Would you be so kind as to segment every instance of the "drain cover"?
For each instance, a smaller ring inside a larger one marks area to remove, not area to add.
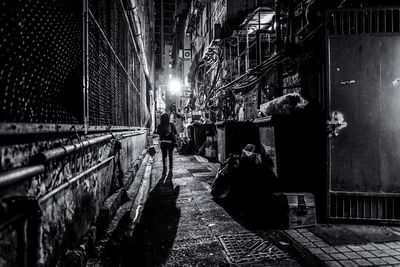
[[[218,237],[223,246],[227,256],[229,262],[233,264],[248,263],[253,263],[263,261],[271,261],[279,259],[289,258],[289,255],[273,244],[272,240],[277,238],[269,233],[263,233],[261,236],[250,233],[237,233],[239,234],[227,235],[222,235]]]
[[[191,173],[204,173],[209,172],[211,171],[207,168],[195,168],[193,169],[187,169],[187,171],[189,171]]]

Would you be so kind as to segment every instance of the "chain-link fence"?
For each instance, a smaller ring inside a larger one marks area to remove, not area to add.
[[[0,123],[20,123],[84,124],[85,104],[89,126],[146,126],[150,118],[146,88],[150,88],[141,67],[134,41],[134,33],[130,26],[128,18],[129,14],[123,0],[89,0],[88,19],[88,52],[83,41],[85,34],[85,23],[83,17],[83,1],[53,0],[38,0],[24,1],[9,0],[0,2]],[[88,101],[84,103],[84,53],[88,53]]]
[[[119,0],[111,1],[105,1],[91,0],[89,3],[89,79],[89,121],[91,125],[119,125],[134,126],[146,124],[149,118],[149,113],[146,102],[146,89],[147,83],[145,77],[142,73],[138,56],[135,50],[135,46],[127,15],[127,11],[124,10],[123,1]]]
[[[82,44],[82,5],[77,1],[59,0],[23,1],[7,0],[0,3],[0,117],[1,122],[55,123],[82,123],[82,62],[81,58]]]

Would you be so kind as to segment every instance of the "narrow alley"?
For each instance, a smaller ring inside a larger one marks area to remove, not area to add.
[[[321,266],[325,267],[400,266],[400,0],[24,0],[2,0],[0,4],[0,267],[259,266]]]

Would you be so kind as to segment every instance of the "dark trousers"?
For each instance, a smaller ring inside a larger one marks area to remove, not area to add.
[[[173,157],[172,157],[174,145],[171,143],[167,143],[161,142],[161,145],[160,145],[162,153],[162,158],[163,166],[166,167],[166,159],[168,153],[169,161],[169,168],[172,168],[173,166]]]

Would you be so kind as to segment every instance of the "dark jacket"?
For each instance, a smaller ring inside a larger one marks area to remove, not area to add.
[[[170,127],[164,127],[160,124],[157,128],[157,133],[160,137],[160,141],[170,141],[175,144],[176,143],[176,139],[177,131],[175,126],[174,123],[170,123],[169,126]]]

